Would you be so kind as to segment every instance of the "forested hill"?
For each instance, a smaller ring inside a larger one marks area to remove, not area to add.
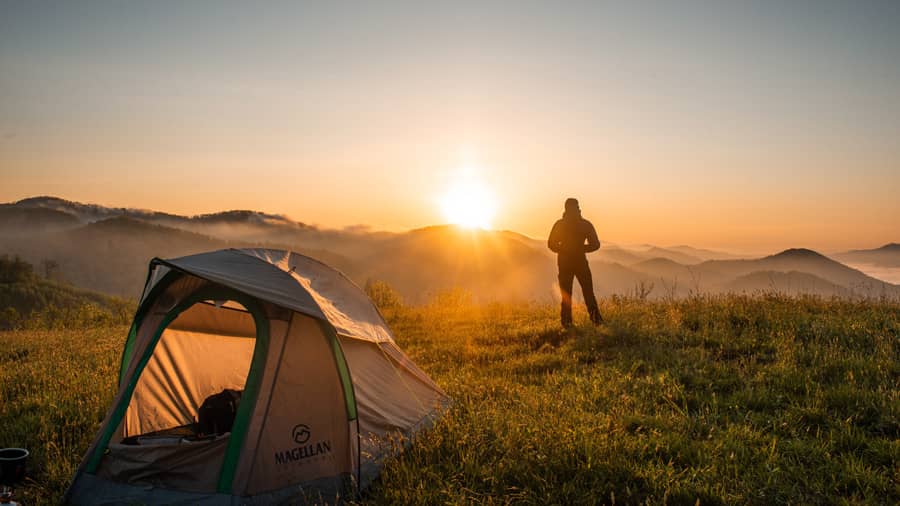
[[[62,327],[80,327],[115,322],[125,324],[133,310],[133,303],[125,300],[90,291],[79,289],[58,280],[54,280],[56,265],[51,261],[42,266],[44,274],[37,273],[34,266],[18,257],[0,256],[0,329],[9,329],[25,325],[61,328]]]

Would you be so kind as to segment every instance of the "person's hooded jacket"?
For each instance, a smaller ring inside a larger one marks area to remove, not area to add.
[[[582,218],[580,209],[570,208],[565,211],[562,218],[555,223],[548,238],[548,248],[558,254],[558,261],[573,261],[586,260],[586,253],[596,251],[601,247],[595,228],[589,221]]]

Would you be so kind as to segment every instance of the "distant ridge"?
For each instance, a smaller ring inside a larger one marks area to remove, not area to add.
[[[188,219],[212,223],[219,222],[241,222],[265,225],[270,225],[274,224],[281,225],[295,226],[303,228],[316,228],[309,225],[299,222],[294,221],[283,215],[277,214],[271,214],[249,210],[231,210],[221,212],[197,215],[192,216]]]
[[[61,273],[78,286],[107,293],[132,297],[140,292],[150,257],[168,258],[228,247],[269,247],[295,250],[321,259],[343,271],[361,286],[373,278],[389,283],[408,301],[422,301],[441,291],[460,286],[482,300],[511,300],[555,301],[557,296],[555,255],[546,248],[546,241],[510,231],[473,230],[451,225],[433,225],[400,233],[373,231],[363,225],[340,230],[320,228],[290,219],[285,215],[238,209],[190,216],[80,203],[45,195],[0,205],[0,254],[18,255],[37,265],[48,259],[58,263]],[[843,296],[900,296],[900,286],[884,282],[809,248],[791,248],[765,257],[749,259],[683,245],[666,248],[653,246],[625,247],[604,240],[602,249],[588,257],[594,274],[594,286],[598,295],[645,294],[652,286],[651,297],[777,289],[792,293],[839,294]],[[875,250],[859,250],[853,255],[874,255],[883,260],[899,259],[897,243],[889,243]]]
[[[867,249],[853,250],[833,255],[833,258],[839,261],[850,264],[865,264],[881,268],[896,269],[900,269],[900,244],[892,242],[874,249]]]
[[[767,259],[784,259],[791,258],[820,259],[829,260],[827,257],[813,250],[804,248],[790,248],[776,254],[765,257]]]
[[[38,196],[20,200],[11,204],[4,204],[8,206],[15,206],[21,208],[40,208],[51,209],[68,213],[75,216],[82,222],[94,221],[122,215],[128,215],[138,217],[176,217],[176,215],[147,210],[127,208],[116,208],[99,205],[76,202],[53,196]]]
[[[677,267],[686,267],[685,265],[674,260],[668,258],[660,257],[655,257],[635,264],[636,267],[647,266],[654,266]]]
[[[96,204],[86,204],[72,201],[52,196],[38,196],[23,199],[11,204],[4,204],[0,206],[30,209],[50,209],[67,213],[76,217],[83,222],[97,221],[117,216],[126,216],[138,219],[166,221],[194,221],[208,223],[243,223],[285,225],[306,228],[316,228],[300,222],[296,222],[281,214],[272,214],[250,210],[232,210],[187,216],[135,208],[118,208],[108,207]]]
[[[593,256],[593,258],[603,261],[613,263],[618,263],[624,265],[630,265],[644,261],[648,259],[644,254],[618,247],[602,246]]]
[[[869,276],[860,271],[810,249],[804,248],[793,248],[756,260],[742,260],[710,261],[700,265],[733,278],[749,274],[754,271],[801,272],[813,275],[845,288],[856,294],[863,295],[875,295],[885,292],[889,295],[900,294],[900,287]]]
[[[700,263],[704,260],[699,257],[685,253],[664,248],[657,247],[653,246],[644,253],[652,258],[662,258],[686,265],[691,265]]]
[[[883,251],[886,252],[896,252],[900,253],[900,243],[888,243],[878,248],[866,250],[851,250],[846,253],[862,253]]]
[[[48,208],[24,208],[6,205],[0,205],[0,231],[36,233],[48,230],[73,227],[81,223],[75,215],[64,211]]]
[[[95,234],[109,232],[132,234],[138,233],[143,234],[154,234],[166,237],[169,241],[175,238],[197,241],[211,241],[222,244],[222,241],[209,236],[156,223],[149,222],[129,216],[122,215],[92,222],[78,228],[75,232],[79,234]]]
[[[740,258],[742,255],[739,255],[706,249],[696,248],[687,245],[668,246],[664,249],[684,253],[703,260],[723,260]]]

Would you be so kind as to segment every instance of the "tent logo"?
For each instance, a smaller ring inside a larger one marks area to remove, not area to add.
[[[311,433],[309,427],[303,424],[297,424],[292,430],[292,437],[293,441],[297,444],[303,444],[307,442],[311,437]]]
[[[311,430],[306,424],[299,424],[294,426],[291,432],[291,436],[293,443],[298,446],[287,450],[276,451],[274,456],[276,464],[286,464],[294,462],[313,461],[328,458],[332,451],[332,442],[329,440],[324,440],[311,442]]]

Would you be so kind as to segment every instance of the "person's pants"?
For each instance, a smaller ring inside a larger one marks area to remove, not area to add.
[[[558,280],[561,293],[561,324],[566,327],[572,325],[572,300],[573,278],[577,278],[582,290],[585,302],[592,322],[596,324],[602,320],[597,302],[593,290],[592,276],[587,260],[563,261],[558,262],[559,270]]]

